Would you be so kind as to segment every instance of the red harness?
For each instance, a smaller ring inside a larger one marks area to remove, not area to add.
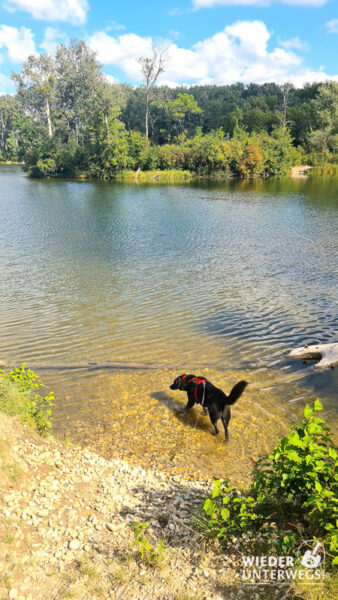
[[[192,380],[196,385],[194,389],[195,402],[196,401],[197,403],[198,399],[197,401],[198,386],[202,383],[206,381],[206,378],[197,378],[197,377]]]

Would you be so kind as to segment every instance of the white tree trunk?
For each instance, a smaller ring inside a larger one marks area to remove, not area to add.
[[[148,123],[149,119],[149,111],[150,93],[148,89],[147,91],[146,98],[146,102],[145,121],[145,132],[146,138],[148,141],[149,137],[149,127]]]
[[[319,360],[315,366],[318,368],[326,368],[333,367],[338,364],[338,343],[332,343],[330,344],[323,344],[307,346],[307,345],[293,350],[287,355],[289,358],[293,358],[307,361],[310,360]]]
[[[52,126],[50,114],[50,108],[48,98],[46,98],[46,112],[48,128],[48,134],[49,138],[52,138]]]

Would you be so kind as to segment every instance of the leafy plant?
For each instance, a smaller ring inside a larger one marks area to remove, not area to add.
[[[22,363],[21,368],[15,368],[7,372],[4,370],[0,370],[0,381],[12,385],[15,389],[2,390],[0,396],[0,410],[12,415],[19,415],[23,420],[28,421],[34,425],[39,433],[48,433],[51,429],[51,424],[49,418],[51,414],[51,408],[54,404],[55,400],[54,392],[50,391],[47,395],[32,394],[32,391],[44,386],[42,382],[37,374],[29,368],[26,368],[26,363]]]
[[[144,523],[135,522],[132,526],[134,531],[133,533],[134,537],[134,542],[137,547],[142,561],[148,564],[153,565],[157,564],[160,559],[164,549],[164,544],[162,540],[159,540],[155,548],[151,541],[144,535],[148,527],[148,524]]]
[[[333,564],[338,564],[338,535],[337,531],[338,517],[338,457],[336,448],[332,445],[332,434],[323,420],[314,415],[322,409],[322,404],[317,399],[311,407],[306,404],[302,421],[290,430],[289,434],[274,448],[272,454],[259,460],[252,474],[253,482],[249,489],[242,492],[231,486],[225,481],[215,480],[211,498],[206,499],[203,507],[207,517],[207,528],[218,536],[224,547],[233,536],[249,531],[264,532],[274,546],[284,552],[292,550],[303,534],[308,538],[324,540],[327,552],[332,558]],[[289,521],[296,521],[296,525]]]

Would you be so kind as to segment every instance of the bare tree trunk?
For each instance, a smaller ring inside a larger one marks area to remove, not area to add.
[[[149,126],[148,121],[149,123],[149,107],[150,95],[147,90],[146,98],[146,102],[145,121],[145,134],[147,139],[149,139]]]
[[[167,49],[162,50],[161,52],[153,46],[152,51],[152,58],[139,58],[138,61],[140,63],[143,76],[146,88],[146,98],[145,121],[145,134],[147,139],[149,139],[149,107],[153,89],[160,74],[164,72],[164,60],[163,56],[166,50]]]
[[[109,132],[110,134],[109,125],[107,114],[106,116],[105,114],[104,119],[106,127],[107,139],[109,138]]]
[[[52,126],[50,113],[50,109],[48,97],[46,99],[46,112],[48,128],[48,134],[49,138],[52,138],[53,133],[52,130]]]
[[[338,364],[338,343],[331,343],[327,344],[321,344],[308,346],[308,345],[294,349],[287,356],[291,358],[299,359],[305,361],[317,360],[318,361],[316,365],[317,368],[332,368]]]
[[[282,86],[281,87],[282,95],[283,95],[282,116],[282,126],[285,127],[287,122],[286,120],[288,104],[288,99],[289,93],[292,88],[291,84],[287,82]]]

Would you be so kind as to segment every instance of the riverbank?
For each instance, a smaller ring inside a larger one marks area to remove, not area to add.
[[[100,180],[140,184],[144,183],[151,184],[175,184],[186,183],[194,181],[215,181],[224,182],[232,180],[238,180],[245,181],[273,179],[277,174],[251,174],[241,175],[220,170],[213,173],[205,174],[199,174],[193,171],[177,169],[131,170],[122,170],[110,177],[98,177],[89,172],[80,172],[75,175],[50,174],[46,175],[38,175],[28,174],[33,179],[50,179],[82,181],[96,180]],[[293,166],[288,172],[280,174],[276,176],[293,179],[307,179],[311,177],[318,177],[323,176],[336,177],[338,173],[338,166],[334,164],[321,165],[323,166],[299,165]],[[23,165],[23,163],[6,162],[1,165]]]
[[[210,480],[192,480],[183,476],[171,476],[161,471],[132,466],[117,457],[108,460],[86,448],[63,443],[51,437],[42,437],[15,418],[0,413],[0,596],[2,600],[62,600],[70,597],[76,600],[100,599],[147,600],[151,598],[165,600],[235,600],[239,598],[279,600],[283,599],[332,600],[335,596],[335,580],[327,576],[326,585],[309,589],[306,585],[298,589],[275,586],[244,586],[242,578],[242,555],[251,543],[251,534],[233,538],[225,551],[220,549],[217,539],[209,539],[195,529],[194,517],[201,514],[201,507],[212,486]],[[149,549],[143,557],[134,539],[132,526],[135,522],[148,524],[144,539]],[[162,539],[163,548],[157,547]]]
[[[234,555],[226,557],[191,528],[191,516],[200,510],[202,501],[210,489],[210,481],[190,481],[183,476],[167,476],[163,472],[132,466],[116,457],[108,460],[85,448],[66,445],[50,437],[44,438],[19,423],[17,419],[1,414],[0,427],[1,446],[0,459],[0,479],[2,492],[0,500],[0,544],[1,598],[14,598],[29,600],[42,600],[71,597],[76,599],[95,598],[207,598],[211,600],[234,597],[230,592],[235,584]],[[165,547],[155,565],[141,560],[134,541],[131,524],[136,521],[148,524],[147,539],[154,540],[154,547],[161,538]]]
[[[0,596],[3,600],[61,600],[67,598],[78,600],[117,598],[144,600],[151,598],[166,600],[236,600],[240,598],[269,599],[294,598],[312,600],[330,600],[334,598],[335,580],[328,575],[324,584],[316,586],[315,591],[288,589],[276,583],[262,589],[251,585],[248,589],[243,582],[243,556],[257,553],[257,547],[270,543],[271,532],[262,528],[255,532],[245,528],[229,538],[224,551],[220,547],[214,532],[210,529],[202,507],[212,488],[211,477],[189,477],[184,472],[175,475],[166,470],[134,465],[112,453],[108,459],[89,448],[59,441],[52,436],[40,435],[36,432],[48,430],[48,396],[36,402],[27,393],[27,389],[36,389],[38,380],[34,372],[22,369],[13,370],[3,378],[0,394],[1,405],[0,422]],[[244,504],[247,491],[243,488],[238,493]],[[291,474],[285,468],[286,479]],[[135,535],[135,523],[139,527]]]

